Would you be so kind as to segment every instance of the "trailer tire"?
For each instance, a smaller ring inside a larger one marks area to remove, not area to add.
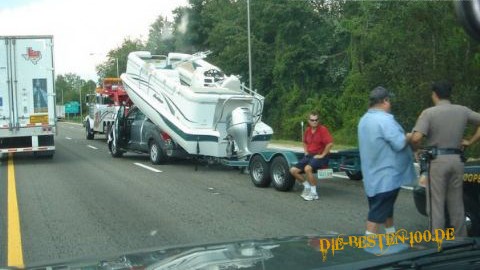
[[[166,161],[166,156],[163,150],[158,142],[154,140],[150,140],[152,141],[149,144],[149,154],[151,163],[157,165],[162,163]]]
[[[263,157],[259,155],[254,155],[251,159],[249,165],[249,172],[252,183],[257,187],[267,187],[271,184],[271,180],[269,172],[269,164],[265,161]]]
[[[295,178],[291,175],[289,166],[287,160],[282,156],[276,156],[272,161],[270,168],[270,172],[273,186],[279,191],[288,191],[292,189],[295,183]]]
[[[353,172],[355,171],[345,171],[346,175],[348,176],[350,180],[359,181],[363,179],[363,176],[361,171]]]
[[[90,122],[88,119],[85,124],[86,130],[86,139],[89,140],[93,140],[94,138],[94,133],[92,129],[90,127]]]

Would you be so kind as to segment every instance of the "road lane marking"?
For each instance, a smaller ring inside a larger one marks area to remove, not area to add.
[[[221,194],[214,189],[216,188],[210,187],[208,189],[211,194],[215,195],[219,195]]]
[[[136,165],[144,168],[154,172],[161,172],[163,171],[159,170],[153,168],[140,163],[133,163]]]
[[[7,258],[9,267],[13,267],[24,268],[24,263],[23,258],[22,247],[19,212],[17,197],[15,178],[15,173],[13,161],[13,156],[11,153],[8,158],[8,218],[8,234],[8,244],[7,248],[8,252]]]
[[[86,146],[88,147],[96,150],[99,148],[89,145]]]
[[[67,137],[65,137],[65,139],[70,140],[73,138]]]

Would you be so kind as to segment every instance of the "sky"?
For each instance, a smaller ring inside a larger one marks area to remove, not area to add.
[[[90,79],[97,81],[95,66],[107,60],[106,54],[111,50],[120,46],[126,38],[147,40],[150,26],[160,15],[172,21],[173,17],[171,11],[179,6],[184,6],[188,4],[188,0],[58,0],[0,0],[0,36],[17,35],[54,35],[55,74],[75,73],[86,80]]]

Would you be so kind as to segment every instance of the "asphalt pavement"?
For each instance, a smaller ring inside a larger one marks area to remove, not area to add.
[[[159,247],[273,237],[319,234],[330,231],[346,234],[365,232],[364,223],[367,212],[367,202],[363,192],[362,182],[339,178],[321,180],[318,188],[320,197],[318,201],[306,202],[299,196],[301,191],[297,185],[292,192],[279,192],[271,188],[256,188],[250,181],[249,176],[234,169],[218,165],[200,165],[197,172],[193,160],[173,161],[163,165],[151,165],[147,155],[126,153],[123,158],[111,158],[103,135],[97,135],[95,140],[86,140],[83,126],[61,122],[55,143],[57,149],[53,159],[38,159],[29,154],[18,154],[14,157],[23,257],[25,265],[56,262],[88,257],[93,258],[114,256],[122,253]],[[427,229],[427,219],[416,212],[411,190],[401,190],[395,209],[396,226],[410,231]],[[0,266],[7,265],[7,244],[6,211],[8,203],[6,197],[7,161],[3,160],[0,166]]]

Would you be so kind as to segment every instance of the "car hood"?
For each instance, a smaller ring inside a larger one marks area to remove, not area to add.
[[[400,243],[389,245],[384,241],[382,250],[378,247],[380,242],[376,242],[376,246],[372,247],[356,246],[355,242],[365,236],[359,235],[338,235],[326,234],[311,236],[300,236],[254,240],[246,240],[222,243],[171,247],[137,252],[101,259],[81,259],[68,262],[32,265],[27,267],[31,269],[56,269],[65,268],[88,269],[276,269],[313,269],[324,268],[355,269],[368,268],[373,266],[386,265],[405,260],[410,261],[414,258],[419,258],[442,255],[439,249],[441,243],[446,249],[459,246],[463,247],[467,246],[478,251],[478,244],[480,239],[463,238],[450,241],[443,241],[443,243],[414,241],[404,244]],[[340,250],[338,239],[343,239],[344,243],[350,239],[354,244],[348,243]]]

